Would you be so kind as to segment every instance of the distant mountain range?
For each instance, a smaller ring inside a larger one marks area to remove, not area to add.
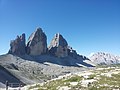
[[[93,67],[97,65],[98,64],[103,64],[107,65],[112,64],[116,64],[120,63],[120,57],[110,54],[100,52],[92,55],[90,58],[86,57],[87,56],[79,55],[70,45],[69,47],[68,43],[63,36],[59,33],[55,34],[49,46],[47,44],[47,37],[46,35],[41,28],[37,28],[30,36],[26,45],[26,40],[24,32],[21,36],[17,36],[17,38],[16,39],[11,41],[10,44],[10,49],[7,54],[3,55],[0,56],[0,75],[3,75],[1,76],[0,77],[0,87],[4,87],[5,81],[7,81],[13,83],[31,84],[35,83],[44,82],[53,78],[55,78],[61,75],[63,75],[69,73],[74,73],[82,70],[85,68],[79,68],[82,67]]]
[[[120,56],[118,56],[108,53],[100,52],[96,52],[98,53],[93,53],[95,54],[91,55],[89,59],[96,64],[103,65],[117,64],[120,63]]]

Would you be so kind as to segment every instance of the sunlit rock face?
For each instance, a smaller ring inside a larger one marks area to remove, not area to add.
[[[50,54],[53,55],[57,56],[58,57],[67,57],[68,55],[68,49],[67,51],[68,44],[66,40],[65,40],[61,34],[57,33],[58,34],[55,34],[54,38],[52,40],[48,49]]]
[[[47,51],[47,37],[44,32],[43,32],[41,28],[37,28],[36,31],[31,34],[28,40],[27,46],[26,50],[27,48],[27,54],[32,55],[38,55],[45,54]]]

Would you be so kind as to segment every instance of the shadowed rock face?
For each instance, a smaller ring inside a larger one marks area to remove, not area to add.
[[[5,88],[5,82],[8,81],[10,83],[19,83],[23,84],[20,80],[10,73],[10,72],[0,65],[0,83],[2,83],[2,87]],[[1,84],[0,86],[1,88]],[[0,88],[0,90],[1,90],[1,89]]]
[[[76,59],[77,59],[78,55],[76,51],[77,50],[73,50],[72,47],[68,46],[68,55]]]
[[[58,33],[59,34],[55,34],[54,38],[52,40],[48,49],[49,53],[52,55],[59,57],[65,57],[70,56],[74,58],[74,59],[78,59],[81,58],[77,53],[76,51],[71,48],[73,47],[68,46],[68,44],[66,40],[64,39],[62,35]]]
[[[41,28],[37,28],[37,30],[33,33],[31,35],[28,40],[27,47],[27,54],[32,55],[38,55],[45,54],[47,51],[47,38],[45,34],[42,30]]]
[[[62,35],[58,33],[59,34],[55,34],[54,38],[52,40],[48,49],[50,54],[54,55],[58,57],[67,57],[68,55],[67,47],[68,45],[67,41],[64,39]]]
[[[26,53],[25,50],[26,45],[25,44],[25,34],[20,35],[22,36],[17,36],[17,38],[16,39],[11,41],[10,45],[10,49],[8,53],[9,53],[17,55],[24,55]]]

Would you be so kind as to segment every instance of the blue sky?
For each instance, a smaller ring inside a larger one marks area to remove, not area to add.
[[[53,37],[55,33],[61,33],[66,40],[67,40],[69,45],[73,47],[79,54],[88,55],[93,52],[98,52],[100,51],[105,52],[109,52],[115,54],[120,55],[120,0],[0,0],[0,50],[0,54],[2,54],[7,53],[10,47],[9,45],[10,41],[11,40],[15,39],[17,35],[19,35],[23,33],[26,33],[26,40],[32,32],[37,28],[35,27],[40,27],[43,29],[47,36],[48,45],[49,45],[51,40]]]

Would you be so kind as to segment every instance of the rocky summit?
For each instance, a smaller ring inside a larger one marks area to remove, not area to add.
[[[51,42],[49,47],[48,48],[49,54],[59,57],[64,57],[71,56],[73,58],[78,59],[80,57],[77,53],[76,50],[72,50],[74,49],[70,46],[68,46],[68,44],[64,37],[59,33],[55,34],[55,35]]]
[[[22,36],[17,36],[17,38],[16,39],[11,41],[10,46],[10,48],[9,53],[17,55],[24,55],[26,53],[25,48],[26,47],[25,42],[25,34],[20,35]]]
[[[68,55],[68,51],[67,50],[68,44],[66,40],[64,39],[62,35],[58,33],[59,34],[55,34],[54,38],[52,40],[50,45],[48,49],[50,54],[54,55],[58,57],[67,57]]]
[[[27,48],[27,54],[32,55],[38,55],[45,54],[47,51],[47,38],[45,34],[42,30],[41,28],[37,28],[35,32],[31,34],[28,40],[27,46],[26,50]]]
[[[29,38],[27,44],[25,44],[25,34],[20,35],[22,36],[17,36],[17,38],[16,39],[11,41],[10,46],[9,54],[10,52],[10,54],[19,55],[19,56],[22,55],[29,55],[36,56],[45,54],[55,56],[61,58],[62,56],[62,58],[70,56],[71,57],[75,59],[76,59],[80,58],[81,60],[81,56],[78,55],[76,51],[71,48],[73,47],[68,46],[68,44],[64,37],[59,33],[55,34],[55,35],[52,40],[48,48],[47,45],[47,37],[46,35],[41,28],[37,28],[35,31],[35,32],[32,33]]]

